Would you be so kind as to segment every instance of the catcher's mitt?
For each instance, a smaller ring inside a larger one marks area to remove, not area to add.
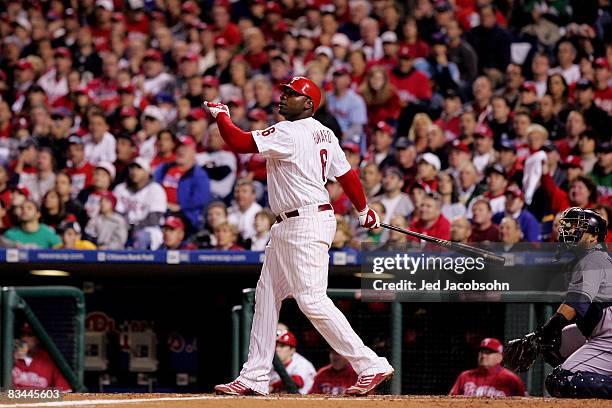
[[[511,340],[504,348],[503,354],[504,364],[505,367],[513,371],[522,372],[529,370],[534,363],[541,350],[540,341],[539,336],[535,333],[531,333],[524,336],[523,338]]]

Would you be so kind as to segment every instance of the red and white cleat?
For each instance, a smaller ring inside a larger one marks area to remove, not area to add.
[[[380,385],[391,378],[394,373],[393,369],[392,371],[384,373],[380,373],[369,375],[360,375],[356,383],[345,391],[345,395],[356,395],[354,396],[366,395],[370,393],[376,389]]]
[[[238,380],[234,380],[233,382],[225,384],[216,385],[214,389],[216,394],[223,395],[245,396],[252,395],[263,395],[253,390]]]

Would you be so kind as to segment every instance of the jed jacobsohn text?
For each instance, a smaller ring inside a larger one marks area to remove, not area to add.
[[[407,280],[402,280],[398,282],[385,282],[381,280],[375,280],[373,283],[373,289],[379,291],[509,291],[510,287],[509,283],[495,280],[492,282],[478,282],[474,280],[467,282],[454,282],[447,280],[438,280],[434,282],[430,282],[423,280],[420,282],[415,282]]]
[[[407,254],[396,254],[395,256],[389,257],[374,257],[372,260],[373,274],[380,274],[391,271],[403,271],[414,275],[418,270],[429,271],[453,271],[457,274],[462,274],[467,271],[482,271],[485,267],[485,262],[483,258],[479,257],[475,258],[467,257],[438,257],[426,256],[422,254],[419,256],[411,256]]]

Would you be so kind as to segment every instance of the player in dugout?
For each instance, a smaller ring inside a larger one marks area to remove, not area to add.
[[[216,385],[215,392],[228,395],[269,394],[270,374],[276,339],[276,328],[282,301],[289,296],[293,297],[301,310],[332,347],[349,360],[359,376],[357,382],[346,390],[346,395],[364,395],[372,392],[382,383],[392,377],[394,370],[386,359],[367,347],[351,327],[349,322],[326,294],[329,259],[328,252],[336,230],[336,221],[325,185],[328,177],[336,177],[358,212],[360,225],[365,228],[380,227],[380,219],[377,213],[369,207],[358,174],[352,169],[333,132],[312,117],[321,103],[321,91],[314,82],[304,77],[295,77],[283,86],[278,112],[286,119],[263,130],[244,132],[233,123],[227,105],[208,102],[204,104],[216,120],[221,136],[235,153],[260,153],[266,158],[270,208],[277,216],[265,254],[264,263],[256,291],[255,311],[249,346],[249,357],[237,379],[227,384]]]

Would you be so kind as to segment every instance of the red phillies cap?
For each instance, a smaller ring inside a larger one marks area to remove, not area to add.
[[[33,70],[34,69],[32,64],[31,61],[25,58],[21,58],[23,59],[18,60],[16,64],[16,67],[19,69],[29,69]]]
[[[357,143],[349,141],[346,141],[341,144],[341,147],[343,150],[347,150],[355,154],[360,153],[360,147]]]
[[[229,42],[223,37],[217,37],[215,40],[215,47],[221,47],[225,48],[229,46]]]
[[[578,156],[570,155],[565,158],[565,159],[562,164],[564,167],[568,167],[577,168],[581,167],[582,161],[580,157]]]
[[[167,217],[163,226],[163,227],[167,228],[176,229],[182,229],[186,228],[181,218],[174,216],[170,216],[168,217]]]
[[[376,125],[376,130],[382,131],[386,133],[393,134],[393,129],[387,122],[383,121],[379,121]]]
[[[407,46],[401,46],[399,50],[398,57],[401,58],[410,59],[411,57],[410,52],[410,48]]]
[[[127,85],[120,86],[117,91],[117,92],[122,93],[127,93],[131,94],[135,92],[135,86],[131,84],[127,84]]]
[[[519,198],[524,199],[524,194],[523,192],[517,185],[513,184],[506,189],[505,194],[510,194],[516,198]]]
[[[65,57],[63,58],[68,58],[72,59],[72,55],[69,49],[65,47],[60,47],[54,50],[54,56]]]
[[[484,349],[482,348],[487,349],[497,353],[502,353],[503,351],[503,346],[501,342],[497,339],[495,338],[486,338],[481,341],[480,346],[479,348]]]
[[[530,81],[526,81],[521,85],[520,90],[521,92],[526,91],[530,92],[537,93],[536,87],[535,83],[534,83]]]
[[[297,340],[294,334],[290,332],[286,332],[282,334],[277,338],[277,343],[283,344],[286,345],[293,347],[297,347]]]
[[[243,99],[239,98],[233,98],[228,101],[228,105],[243,106],[245,105],[245,101]]]
[[[454,149],[465,152],[466,153],[470,153],[470,149],[469,146],[460,140],[458,139],[454,139],[451,145],[452,150],[453,149]]]
[[[266,5],[266,11],[269,13],[273,13],[282,14],[282,10],[280,4],[274,1],[268,1]]]
[[[121,118],[130,117],[138,117],[138,113],[136,109],[133,107],[127,106],[125,106],[121,108],[119,115]]]
[[[196,13],[198,12],[198,8],[197,4],[192,1],[186,1],[186,2],[182,4],[181,9],[183,12],[190,13]]]
[[[219,81],[216,77],[209,75],[207,75],[202,78],[202,85],[204,86],[215,87],[215,88],[219,86]]]
[[[214,7],[222,7],[228,9],[231,7],[230,0],[215,0],[213,4]]]
[[[158,50],[154,49],[150,49],[146,51],[144,58],[145,60],[147,59],[151,60],[162,61],[163,57],[161,52]]]
[[[111,202],[113,209],[115,208],[117,201],[117,199],[115,195],[110,191],[102,191],[95,194],[98,194],[100,197],[100,199],[105,198],[109,199]]]
[[[185,60],[193,62],[198,62],[199,58],[197,54],[193,53],[186,53],[181,59],[181,61],[185,61]]]
[[[268,115],[263,109],[255,108],[250,111],[247,116],[249,120],[256,121],[267,121],[268,119]]]
[[[478,124],[480,125],[477,125],[475,131],[475,135],[480,135],[487,138],[493,138],[493,134],[491,130],[488,126],[482,124]]]
[[[192,119],[199,120],[205,119],[207,114],[206,113],[203,108],[193,108],[187,117]]]
[[[598,68],[609,68],[608,60],[607,59],[603,57],[598,57],[593,63],[593,67]]]
[[[180,137],[179,140],[180,145],[185,146],[193,147],[195,150],[196,146],[196,143],[194,139],[190,136],[186,135],[184,135]]]

